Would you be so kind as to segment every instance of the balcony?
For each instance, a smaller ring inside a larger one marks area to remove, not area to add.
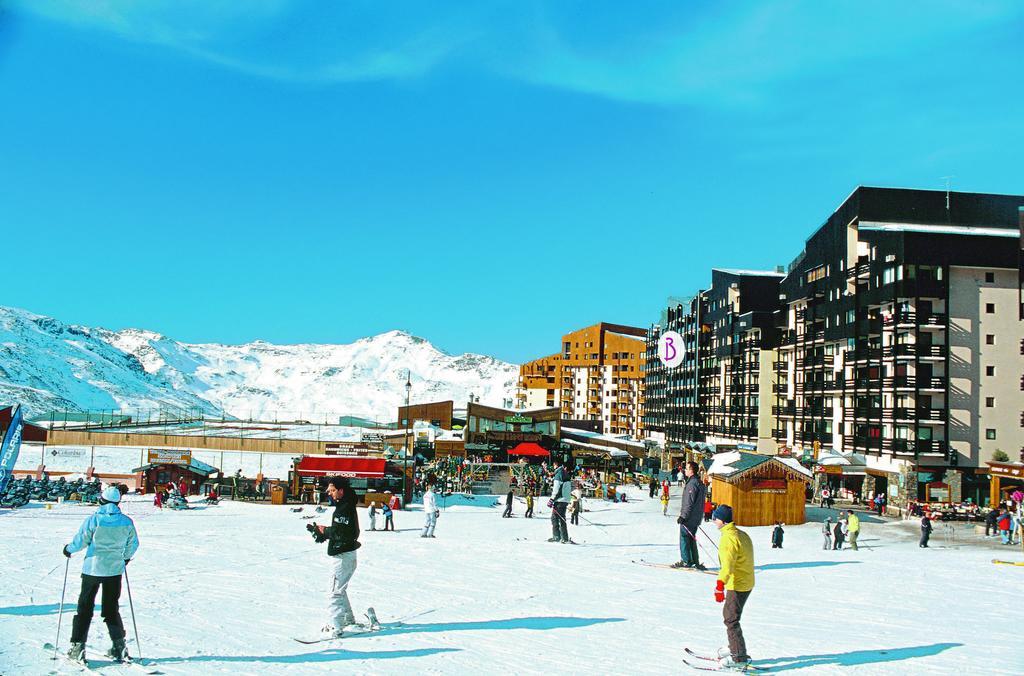
[[[796,406],[794,402],[783,406],[772,406],[772,414],[776,416],[789,417],[796,417]]]
[[[943,313],[930,312],[932,313],[919,313],[917,317],[919,326],[923,328],[945,328],[946,320],[946,315]]]
[[[862,419],[876,419],[881,417],[882,413],[881,407],[855,407],[854,412],[854,417]]]
[[[941,422],[945,420],[946,409],[938,408],[930,408],[918,407],[916,410],[917,419],[921,421],[926,421]]]
[[[847,269],[847,279],[852,279],[856,278],[858,282],[862,281],[866,282],[870,276],[870,267],[869,263],[861,263]]]
[[[882,322],[880,318],[868,318],[866,319],[861,319],[857,321],[857,335],[864,335],[881,334]]]
[[[883,352],[882,348],[874,347],[856,347],[854,351],[854,359],[859,362],[864,361],[877,361],[882,358]]]
[[[922,390],[944,390],[946,386],[946,378],[933,376],[929,378],[918,378],[917,381],[918,388]]]

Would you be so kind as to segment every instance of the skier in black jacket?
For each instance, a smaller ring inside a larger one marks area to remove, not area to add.
[[[310,529],[317,542],[328,541],[328,554],[333,560],[333,586],[330,603],[331,623],[324,627],[323,632],[333,638],[340,638],[348,625],[356,624],[354,615],[347,593],[347,587],[355,571],[357,564],[356,550],[362,545],[358,540],[360,531],[356,509],[356,496],[347,479],[340,477],[331,477],[326,491],[335,504],[331,525],[327,526],[312,524]]]
[[[706,488],[697,473],[698,467],[694,461],[688,461],[685,466],[686,481],[683,491],[680,515],[677,519],[680,529],[680,546],[681,560],[672,566],[678,568],[694,568],[700,570],[706,569],[699,561],[699,555],[696,543],[696,535],[703,518],[703,512],[706,495]]]

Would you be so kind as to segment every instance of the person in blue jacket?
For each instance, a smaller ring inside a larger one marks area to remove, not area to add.
[[[113,644],[107,655],[117,661],[124,661],[128,657],[125,642],[126,634],[119,611],[119,601],[121,590],[121,578],[126,565],[138,549],[139,543],[136,529],[132,520],[121,512],[119,505],[122,495],[118,487],[111,485],[101,493],[101,506],[82,524],[72,542],[63,548],[63,554],[69,559],[73,553],[86,549],[82,570],[82,583],[75,617],[72,624],[71,647],[67,655],[70,659],[85,663],[85,644],[94,610],[97,591],[102,588],[102,616],[106,624]]]

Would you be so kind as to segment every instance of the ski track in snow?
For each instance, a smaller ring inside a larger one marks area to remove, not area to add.
[[[635,502],[617,505],[588,501],[587,523],[570,530],[578,547],[547,543],[550,513],[540,505],[534,520],[522,519],[523,505],[516,503],[516,519],[500,519],[502,505],[480,495],[482,505],[449,506],[439,518],[436,540],[418,538],[422,512],[396,512],[397,533],[369,532],[365,510],[360,510],[363,546],[349,593],[357,616],[373,605],[385,629],[328,645],[301,646],[291,639],[315,634],[324,623],[331,582],[326,546],[311,542],[300,515],[274,506],[229,502],[183,512],[157,511],[147,499],[129,498],[124,510],[137,521],[142,548],[128,568],[144,655],[166,674],[268,674],[299,673],[589,674],[608,670],[628,674],[687,673],[682,648],[711,653],[726,642],[720,606],[713,601],[714,577],[636,565],[630,561],[672,562],[678,558],[675,516],[662,516],[660,502],[631,489]],[[1023,569],[990,564],[992,558],[1020,559],[1020,553],[979,546],[918,549],[912,523],[865,523],[861,551],[822,551],[818,522],[786,527],[784,550],[770,549],[770,527],[750,528],[758,569],[756,586],[744,612],[743,627],[751,654],[771,671],[816,674],[1020,674],[1024,667],[1007,613],[1024,602]],[[64,564],[59,550],[93,509],[65,503],[47,510],[35,504],[22,510],[1,512],[0,674],[76,673],[64,662],[52,662],[39,646],[54,639]],[[71,559],[61,641],[66,649],[83,556]],[[90,633],[93,653],[105,650],[109,641],[97,607]],[[120,606],[130,639],[134,636],[125,592]],[[702,558],[707,564],[715,545],[701,535]],[[679,511],[675,495],[669,513]]]

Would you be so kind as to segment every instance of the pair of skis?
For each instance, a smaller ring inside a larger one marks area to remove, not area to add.
[[[136,661],[130,658],[122,661],[118,661],[104,655],[104,661],[94,667],[89,661],[94,658],[88,658],[82,661],[73,660],[66,655],[66,653],[57,651],[52,643],[47,642],[42,645],[43,649],[51,653],[55,653],[68,664],[87,671],[96,671],[101,667],[123,666],[138,669],[147,674],[162,674],[165,673],[148,665],[145,660],[140,661]]]
[[[677,567],[670,564],[658,563],[641,560],[633,560],[632,562],[640,565],[657,568],[681,571],[682,572],[693,572],[716,576],[718,574],[716,570],[701,569],[694,567]]]
[[[733,671],[742,673],[747,672],[766,672],[771,670],[769,668],[756,666],[752,664],[739,665],[732,667],[726,667],[721,665],[720,658],[706,655],[700,654],[686,647],[684,651],[690,657],[700,661],[699,663],[691,663],[684,658],[683,663],[694,669],[705,671]]]
[[[310,645],[335,640],[349,636],[353,636],[376,632],[382,630],[382,626],[377,617],[374,609],[370,606],[365,615],[367,622],[364,624],[359,624],[357,630],[346,630],[341,637],[332,636],[326,637],[320,637],[313,639],[307,639],[295,638],[294,640],[305,645]],[[398,622],[388,626],[398,626],[402,623]]]

